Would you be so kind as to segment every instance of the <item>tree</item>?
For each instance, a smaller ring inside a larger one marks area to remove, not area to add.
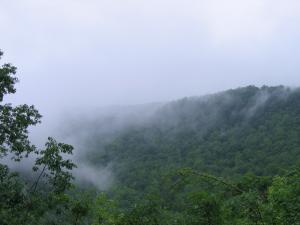
[[[8,166],[0,164],[0,224],[6,225],[23,224],[55,224],[50,216],[48,222],[43,218],[44,214],[56,209],[61,205],[68,207],[69,198],[63,193],[70,188],[73,177],[70,171],[77,166],[69,159],[65,159],[62,157],[72,154],[73,146],[62,143],[59,143],[52,138],[48,138],[45,150],[38,150],[35,145],[31,144],[28,137],[28,127],[36,125],[41,122],[41,116],[34,106],[29,106],[25,104],[13,107],[10,103],[3,104],[4,96],[8,94],[14,94],[16,91],[15,85],[18,81],[16,75],[16,68],[10,64],[4,64],[0,69],[0,159],[9,156],[16,161],[20,161],[23,157],[27,157],[32,153],[36,160],[33,171],[41,171],[35,182],[30,186],[24,182],[18,174],[10,172]],[[38,191],[38,185],[42,178],[46,178],[43,181],[45,185]],[[3,54],[0,50],[0,59]]]
[[[42,176],[47,178],[47,183],[51,185],[54,191],[58,193],[62,193],[63,192],[71,187],[71,183],[70,183],[73,178],[72,174],[68,171],[73,169],[76,165],[69,159],[65,160],[62,156],[62,154],[72,154],[73,147],[70,145],[62,143],[56,143],[58,142],[49,136],[47,144],[46,145],[46,149],[39,152],[39,156],[36,160],[35,165],[33,168],[34,171],[38,171],[40,166],[42,168],[40,174],[35,182],[32,187],[33,191],[35,191]]]
[[[10,153],[12,154],[13,159],[19,161],[22,157],[27,156],[32,152],[36,150],[36,147],[29,142],[28,137],[28,127],[36,125],[41,122],[41,116],[34,106],[22,105],[14,107],[10,104],[1,104],[5,95],[8,94],[12,94],[16,92],[15,85],[19,80],[14,76],[16,72],[16,68],[10,64],[4,64],[0,69],[0,136],[0,159]],[[0,59],[3,54],[0,50]]]

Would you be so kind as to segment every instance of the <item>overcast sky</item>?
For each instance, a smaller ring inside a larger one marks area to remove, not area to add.
[[[0,0],[0,48],[6,53],[1,63],[10,62],[18,67],[18,76],[21,82],[18,86],[18,94],[8,99],[15,102],[35,104],[43,114],[75,108],[89,109],[89,107],[124,104],[135,104],[170,100],[193,95],[200,95],[251,84],[260,85],[282,85],[300,86],[300,0],[294,0]]]

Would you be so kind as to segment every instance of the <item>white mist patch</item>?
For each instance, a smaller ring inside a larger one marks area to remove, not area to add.
[[[82,163],[78,163],[77,162],[78,168],[73,171],[73,174],[76,180],[76,182],[81,184],[94,186],[99,190],[106,190],[112,185],[113,179],[113,175],[109,167],[103,168],[98,168],[94,166],[87,164]]]
[[[267,101],[271,96],[270,93],[266,92],[260,92],[256,98],[255,102],[251,108],[246,112],[246,118],[248,118],[248,119],[255,115],[255,114],[260,107],[264,106]]]
[[[291,93],[292,89],[291,89],[288,87],[281,87],[281,88],[275,91],[276,92],[271,92],[267,90],[263,90],[259,91],[257,95],[255,96],[255,100],[252,104],[250,108],[246,110],[245,114],[247,119],[248,119],[255,115],[256,112],[260,109],[265,106],[268,100],[273,97],[273,98],[277,98],[281,100],[281,101],[285,101],[289,96]]]

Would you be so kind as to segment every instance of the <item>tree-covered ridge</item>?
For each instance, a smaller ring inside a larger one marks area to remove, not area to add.
[[[189,167],[198,171],[207,172],[217,175],[226,176],[240,175],[248,173],[253,173],[257,175],[274,175],[283,173],[285,169],[300,165],[300,90],[287,88],[282,86],[274,87],[265,86],[260,88],[250,86],[203,97],[187,98],[167,104],[158,110],[146,124],[132,127],[126,130],[103,149],[99,150],[95,149],[92,153],[92,161],[97,164],[112,165],[116,181],[121,185],[139,192],[148,188],[151,183],[155,183],[164,174],[168,171],[184,167]]]
[[[185,99],[165,105],[152,116],[149,120],[129,126],[113,137],[108,138],[104,144],[100,145],[102,149],[91,153],[93,157],[90,161],[102,165],[111,164],[116,177],[116,181],[107,193],[88,188],[74,185],[72,171],[76,166],[69,157],[73,150],[71,145],[60,143],[49,136],[44,149],[39,149],[28,140],[28,128],[41,122],[41,116],[34,106],[3,104],[4,95],[15,93],[15,84],[18,80],[15,76],[16,68],[6,63],[0,70],[0,225],[167,225],[300,225],[300,175],[298,153],[299,90],[292,90],[282,87],[264,88],[248,87],[201,98]],[[18,162],[29,156],[33,157],[32,173],[29,181],[11,170],[3,162],[8,163],[10,159]],[[94,147],[99,143],[96,137]],[[292,166],[296,169],[284,170]],[[257,174],[245,174],[250,171]],[[266,174],[274,176],[261,176]]]

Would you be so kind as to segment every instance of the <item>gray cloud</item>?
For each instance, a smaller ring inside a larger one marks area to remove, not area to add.
[[[19,86],[19,94],[12,99],[17,102],[32,102],[45,112],[61,110],[67,108],[81,108],[85,106],[120,104],[132,104],[173,99],[185,96],[196,95],[249,84],[270,84],[299,85],[299,41],[300,4],[297,0],[279,1],[264,0],[194,1],[169,1],[143,1],[131,0],[125,1],[67,0],[63,1],[31,0],[13,1],[1,0],[0,17],[1,35],[0,39],[1,47],[6,53],[4,60],[12,62],[19,67],[19,76],[22,82]]]

